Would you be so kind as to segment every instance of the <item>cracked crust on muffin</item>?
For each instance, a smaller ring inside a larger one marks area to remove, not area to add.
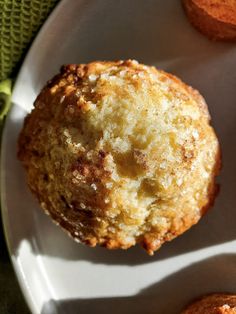
[[[220,168],[220,150],[218,141],[214,131],[210,124],[210,116],[205,102],[199,92],[188,86],[174,76],[150,66],[146,66],[132,60],[96,63],[63,66],[60,73],[48,82],[35,101],[33,110],[26,118],[18,142],[18,156],[26,169],[28,185],[47,214],[75,240],[91,246],[100,245],[110,249],[126,249],[138,243],[151,255],[165,242],[171,240],[196,224],[209,207],[213,204],[217,190],[215,180]]]

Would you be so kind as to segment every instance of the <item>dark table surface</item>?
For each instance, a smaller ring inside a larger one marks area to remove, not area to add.
[[[13,269],[7,249],[6,243],[4,237],[1,218],[0,219],[0,277],[0,314],[31,314],[26,304],[21,291]]]

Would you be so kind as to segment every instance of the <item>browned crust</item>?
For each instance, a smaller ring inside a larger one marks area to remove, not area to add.
[[[220,146],[218,146],[218,152],[214,169],[212,175],[212,179],[208,189],[208,202],[201,210],[201,217],[197,218],[198,217],[192,217],[185,216],[181,221],[177,221],[178,226],[177,227],[175,233],[170,233],[166,234],[164,238],[156,240],[155,234],[149,234],[143,238],[140,243],[149,255],[153,255],[153,252],[159,249],[165,242],[169,242],[189,229],[195,224],[197,224],[201,218],[214,204],[215,199],[219,192],[220,187],[215,181],[220,171],[221,167],[221,155]]]
[[[186,90],[187,93],[192,95],[192,96],[196,101],[203,115],[205,115],[207,118],[209,122],[210,120],[210,116],[207,105],[203,97],[199,92],[199,91],[190,86],[186,84],[180,79],[174,75],[163,71],[160,72],[163,72],[168,77]]]
[[[140,243],[149,255],[153,255],[153,252],[159,249],[165,242],[170,241],[182,234],[189,229],[200,220],[203,215],[213,206],[216,198],[220,190],[220,186],[216,182],[216,178],[219,174],[222,166],[222,157],[221,148],[218,142],[218,150],[215,163],[212,174],[212,179],[209,185],[208,190],[208,202],[205,206],[201,208],[201,217],[197,218],[198,217],[190,217],[186,216],[182,220],[177,222],[178,227],[175,229],[179,231],[174,233],[169,233],[162,239],[156,240],[155,235],[149,234],[141,239]],[[198,91],[190,86],[187,85],[174,75],[168,73],[167,75],[185,88],[196,100],[202,112],[202,114],[207,116],[210,121],[210,117],[208,110],[207,105],[204,99]]]
[[[221,167],[221,156],[220,145],[214,169],[212,176],[212,180],[210,186],[209,184],[208,202],[201,210],[202,216],[198,217],[187,216],[180,220],[176,221],[176,229],[175,233],[169,233],[165,235],[162,239],[156,237],[156,233],[150,233],[146,235],[141,237],[137,241],[151,257],[165,242],[169,242],[189,229],[199,221],[202,217],[214,204],[215,199],[219,192],[219,185],[215,181],[220,171]],[[97,245],[104,247],[111,250],[118,249],[128,249],[133,245],[125,245],[119,238],[109,239],[104,238],[99,243],[97,237],[83,238],[82,236],[79,238],[74,235],[76,229],[70,224],[61,219],[60,214],[53,213],[52,211],[49,212],[44,210],[47,215],[49,214],[54,222],[58,225],[73,239],[91,247],[95,247]],[[41,200],[41,196],[36,192],[31,189],[31,186],[28,186],[39,201]],[[48,203],[48,208],[50,205]]]
[[[217,4],[212,0],[207,1],[205,0],[182,0],[183,6],[189,20],[193,26],[210,39],[216,40],[231,41],[236,41],[236,21],[235,17],[236,13],[236,1],[234,4],[230,4],[230,1],[222,1],[222,4]]]
[[[198,299],[189,305],[182,313],[183,314],[235,314],[236,312],[236,295],[234,294],[211,294]]]

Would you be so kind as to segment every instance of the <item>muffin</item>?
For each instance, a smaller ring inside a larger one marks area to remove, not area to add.
[[[188,229],[198,221],[213,202],[217,191],[215,179],[220,167],[220,153],[218,140],[212,127],[206,103],[199,93],[174,76],[156,68],[140,64],[135,60],[110,62],[94,62],[86,64],[63,66],[60,73],[48,82],[36,99],[33,110],[26,118],[18,142],[18,156],[26,170],[28,185],[46,213],[70,235],[76,240],[93,247],[98,244],[110,249],[122,248],[127,249],[139,242],[151,256],[164,242],[171,240]]]
[[[182,0],[183,5],[186,13],[191,23],[195,27],[209,38],[214,40],[235,41],[236,39],[236,0]]]
[[[187,309],[182,312],[182,314],[236,314],[236,295],[224,294],[211,294],[213,295],[206,296],[188,306]]]

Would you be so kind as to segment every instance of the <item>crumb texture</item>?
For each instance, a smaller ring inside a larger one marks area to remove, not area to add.
[[[183,232],[197,222],[213,201],[216,190],[214,180],[220,165],[219,144],[213,129],[209,122],[209,114],[204,100],[200,94],[174,76],[154,68],[140,64],[136,61],[96,62],[88,64],[62,66],[61,72],[49,82],[36,99],[33,110],[26,118],[19,140],[18,156],[26,169],[29,187],[37,197],[43,209],[64,229],[76,240],[92,246],[97,244],[110,248],[128,248],[139,242],[151,254],[165,242],[170,240]]]
[[[236,314],[236,295],[224,294],[214,294],[202,298],[199,300],[191,304],[186,310],[181,313],[183,314]]]

